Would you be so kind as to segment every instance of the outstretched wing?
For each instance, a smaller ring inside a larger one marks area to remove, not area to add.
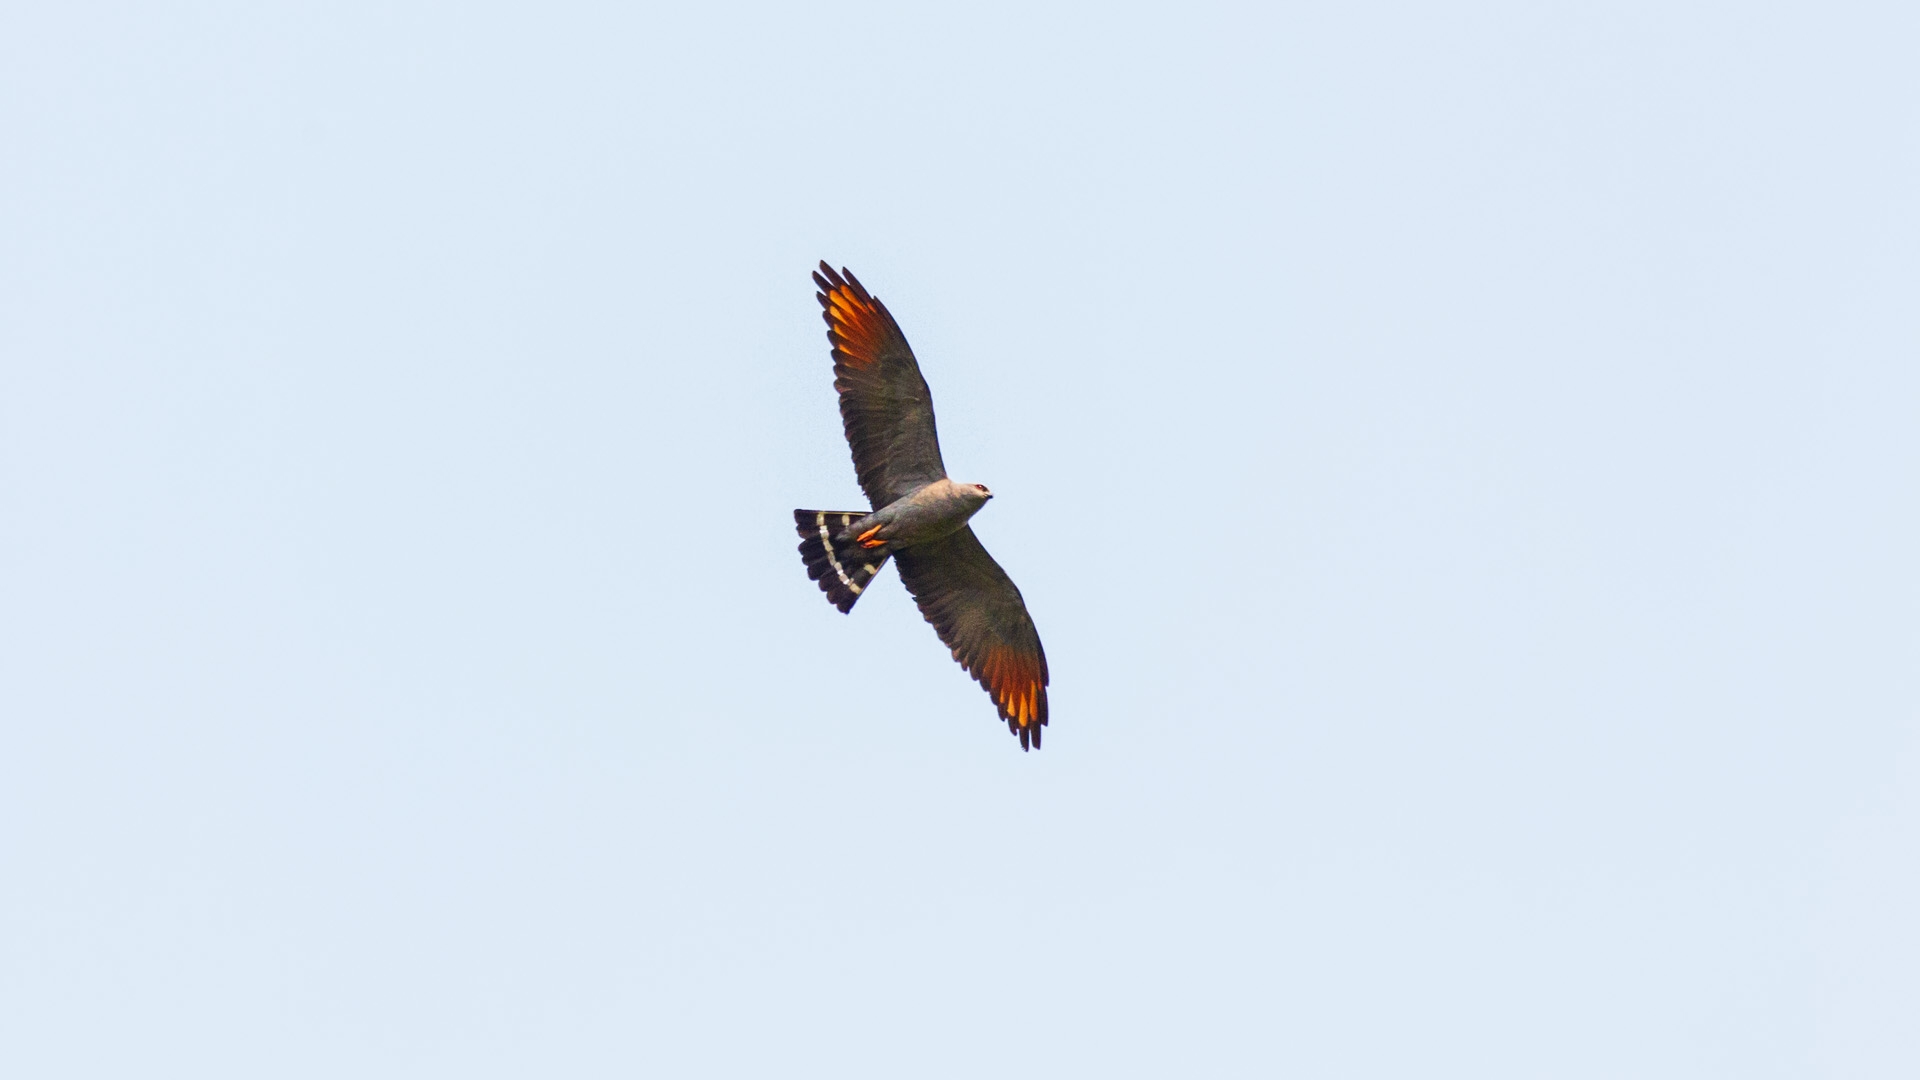
[[[885,306],[867,292],[850,271],[835,272],[824,260],[814,276],[834,358],[835,386],[860,485],[876,510],[947,474],[939,450],[930,393],[906,339]]]
[[[901,577],[924,615],[956,658],[993,698],[1001,717],[1020,738],[1023,749],[1040,746],[1042,728],[1047,722],[1047,664],[1038,633],[1017,587],[983,547],[969,526],[941,540],[902,549],[895,553]]]

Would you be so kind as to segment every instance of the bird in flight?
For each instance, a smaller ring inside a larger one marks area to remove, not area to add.
[[[1048,668],[1039,636],[1017,587],[981,544],[967,522],[993,497],[987,486],[950,480],[941,457],[929,389],[904,335],[886,307],[848,271],[835,272],[824,260],[813,277],[828,332],[840,410],[860,485],[871,504],[872,511],[794,511],[800,551],[810,575],[838,610],[846,614],[891,557],[921,612],[966,671],[982,685],[1024,750],[1039,747],[1047,713]]]

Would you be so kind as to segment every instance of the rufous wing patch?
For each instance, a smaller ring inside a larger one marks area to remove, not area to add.
[[[1045,689],[1046,677],[1039,656],[1024,650],[1004,645],[993,645],[986,649],[975,674],[995,702],[1000,716],[1021,739],[1024,748],[1029,742],[1037,746],[1040,740],[1040,729],[1047,720]]]
[[[883,306],[867,292],[850,272],[836,272],[823,261],[814,278],[820,291],[816,296],[822,307],[835,359],[855,368],[867,367],[879,359],[889,341],[897,334]]]

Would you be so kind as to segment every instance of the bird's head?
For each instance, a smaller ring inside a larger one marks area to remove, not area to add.
[[[967,484],[968,491],[974,496],[983,502],[992,498],[992,493],[985,484]]]

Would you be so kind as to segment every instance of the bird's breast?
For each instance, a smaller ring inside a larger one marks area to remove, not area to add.
[[[893,546],[904,547],[936,540],[951,534],[964,526],[983,503],[968,499],[957,491],[951,481],[943,480],[928,485],[885,508],[874,516],[882,522],[882,533]]]

